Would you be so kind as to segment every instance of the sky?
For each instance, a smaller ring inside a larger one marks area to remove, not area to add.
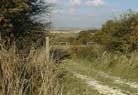
[[[126,12],[130,9],[135,10],[133,11],[138,11],[138,0],[45,0],[49,3],[55,5],[52,11],[52,15],[51,19],[53,27],[58,28],[64,28],[62,27],[69,28],[86,28],[84,29],[98,28],[102,26],[102,24],[106,22],[107,20],[116,18],[120,16],[122,14]]]

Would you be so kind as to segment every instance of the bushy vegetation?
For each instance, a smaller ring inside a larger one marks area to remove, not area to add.
[[[43,13],[48,15],[50,11],[49,10],[50,5],[48,4],[43,0],[2,0],[0,3],[0,31],[2,35],[1,34],[4,43],[7,49],[8,48],[13,44],[13,41],[16,42],[17,46],[19,46],[19,48],[23,47],[24,44],[29,44],[31,45],[40,43],[37,41],[44,40],[43,37],[45,37],[44,33],[40,33],[43,29],[44,32],[44,28],[47,29],[50,24],[49,22],[41,23],[42,22],[37,20],[40,20],[36,17],[39,16]],[[39,31],[39,34],[40,35],[36,36],[38,33]],[[40,36],[41,34],[41,38]]]
[[[81,31],[78,35],[78,36],[74,38],[70,38],[70,43],[75,46],[71,48],[72,53],[76,54],[78,57],[92,59],[92,58],[96,58],[100,55],[106,51],[109,53],[121,53],[125,54],[137,51],[138,49],[138,13],[131,10],[129,10],[129,11],[120,16],[120,18],[112,20],[108,20],[105,24],[102,25],[101,29],[97,30],[89,30]],[[82,45],[87,45],[85,46],[80,46]]]
[[[94,30],[96,29],[92,30],[88,30],[80,31],[79,35],[77,36],[74,42],[74,44],[87,45],[88,42],[92,42],[92,37],[94,34],[95,33],[99,31],[100,30]]]
[[[14,32],[16,34],[24,32],[34,31],[31,29],[36,27],[34,27],[32,26],[37,26],[37,27],[37,28],[41,29],[43,29],[38,27],[38,26],[42,25],[41,24],[40,22],[33,21],[35,20],[30,18],[33,16],[38,15],[43,13],[48,14],[49,12],[49,5],[43,0],[5,0],[7,1],[3,0],[0,3],[0,11],[1,9],[0,17],[2,20],[0,26],[1,24],[1,31],[10,32]],[[37,19],[39,18],[34,18]],[[5,31],[8,30],[10,31]]]
[[[138,13],[136,12],[134,12],[130,10],[129,12],[121,16],[119,19],[115,20],[110,20],[108,21],[104,24],[103,25],[101,31],[95,34],[93,38],[95,42],[96,42],[105,46],[105,49],[109,51],[117,51],[125,53],[130,52],[137,50],[138,46],[138,17]]]
[[[81,33],[77,33],[79,34],[75,37],[71,37],[67,39],[68,41],[69,42],[73,45],[87,45],[89,41],[90,42],[93,42],[93,39],[92,38],[95,33],[99,31],[99,30],[94,29],[92,30],[84,30],[79,32]]]
[[[94,44],[90,46],[85,46],[83,47],[79,46],[75,46],[70,49],[72,54],[73,54],[74,57],[74,55],[78,57],[82,58],[86,59],[84,58],[91,60],[94,58],[96,58],[101,55],[102,52],[103,54],[104,50],[101,45],[95,44]]]

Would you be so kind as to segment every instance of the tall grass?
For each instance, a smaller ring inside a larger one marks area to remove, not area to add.
[[[32,49],[28,56],[24,56],[23,54],[16,54],[18,53],[14,51],[14,48],[10,48],[9,50],[6,50],[2,48],[0,51],[0,95],[61,95],[62,93],[60,89],[61,89],[61,87],[58,79],[59,73],[55,64],[53,60],[47,61],[46,58],[45,52],[45,48],[44,48],[40,50],[36,50]]]
[[[126,54],[123,54],[119,53],[121,54],[109,53],[104,53],[100,55],[102,56],[100,56],[93,62],[95,67],[96,67],[101,70],[106,71],[113,74],[117,76],[119,76],[126,79],[137,81],[138,79],[138,52],[134,52]]]
[[[103,49],[104,48],[99,46],[101,45],[94,45],[90,47],[86,47],[80,48],[79,46],[76,50],[76,48],[72,50],[74,55],[77,55],[73,58],[75,59],[76,58],[83,62],[84,63],[86,67],[90,65],[92,68],[102,70],[105,72],[110,73],[116,76],[117,76],[134,81],[137,81],[138,83],[138,51],[134,51],[130,53],[111,52],[108,52]]]

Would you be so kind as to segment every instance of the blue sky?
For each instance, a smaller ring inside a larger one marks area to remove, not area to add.
[[[80,28],[99,28],[103,23],[109,19],[112,19],[116,17],[119,17],[119,15],[125,12],[129,9],[136,11],[138,10],[138,0],[45,0],[49,3],[54,4],[56,5],[54,9],[53,10],[51,20],[52,18],[53,23],[53,27],[63,27]]]

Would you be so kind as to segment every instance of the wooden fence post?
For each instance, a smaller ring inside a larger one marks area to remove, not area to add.
[[[50,55],[50,50],[49,41],[49,37],[46,37],[46,57],[47,61],[49,61]]]
[[[1,33],[0,31],[0,59],[1,61],[1,56],[2,44]],[[0,64],[1,64],[1,63],[0,62]]]
[[[1,54],[2,48],[2,41],[1,34],[1,30],[0,33],[0,78],[2,75],[2,65],[1,67],[2,61],[1,63],[2,58]]]
[[[15,63],[16,59],[16,43],[14,38],[13,44],[12,48],[13,47],[14,60]]]
[[[0,33],[0,51],[2,48],[2,43],[1,32]]]

